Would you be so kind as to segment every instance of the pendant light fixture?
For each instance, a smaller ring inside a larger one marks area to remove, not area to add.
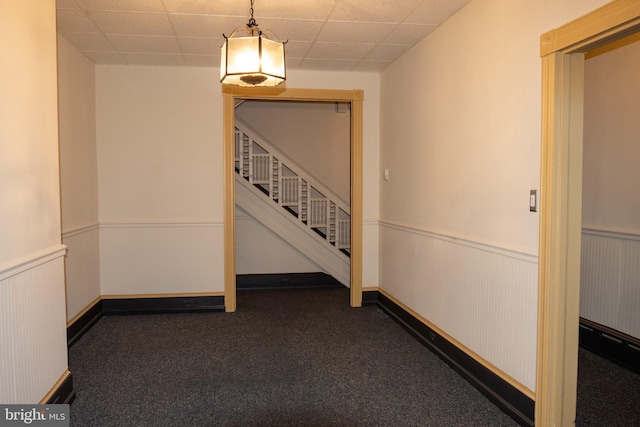
[[[253,0],[251,0],[250,18],[245,27],[240,27],[234,30],[229,37],[223,34],[225,41],[221,49],[221,60],[220,79],[221,83],[242,86],[277,86],[285,80],[285,50],[283,45],[287,42],[278,41],[273,32],[269,30],[260,29],[254,18]],[[270,32],[273,36],[271,38],[266,35],[266,31]]]

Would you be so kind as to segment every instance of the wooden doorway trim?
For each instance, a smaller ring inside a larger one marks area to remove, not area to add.
[[[223,135],[224,185],[225,189],[224,204],[224,273],[225,295],[225,311],[234,312],[236,308],[235,203],[234,139],[235,131],[235,100],[257,100],[347,102],[351,104],[351,246],[350,262],[351,266],[350,289],[350,306],[359,307],[362,303],[362,160],[363,104],[364,92],[360,90],[341,90],[262,88],[247,88],[223,85],[222,89],[223,101]]]
[[[584,95],[584,57],[585,53],[640,31],[640,3],[636,0],[616,0],[541,36],[542,80],[541,213],[540,217],[538,323],[535,420],[537,426],[571,426],[575,425],[577,377],[582,201],[582,163]]]

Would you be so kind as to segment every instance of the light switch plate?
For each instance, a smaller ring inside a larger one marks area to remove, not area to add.
[[[532,189],[531,191],[530,189],[530,204],[529,209],[530,207],[530,212],[537,212],[537,190]]]

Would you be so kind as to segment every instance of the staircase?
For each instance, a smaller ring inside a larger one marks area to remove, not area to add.
[[[271,219],[266,218],[264,210],[275,210],[280,217],[307,235],[299,238],[306,241],[299,249],[315,261],[341,282],[348,286],[350,275],[344,268],[345,263],[349,271],[350,243],[350,215],[349,204],[342,200],[296,163],[271,145],[267,140],[241,121],[236,120],[235,139],[235,164],[237,188],[236,202],[258,220],[274,230],[276,226],[273,214]],[[248,191],[260,199],[263,206],[259,208],[246,206],[250,201]],[[290,241],[295,239],[290,230],[285,232],[289,236],[281,236]],[[324,255],[316,254],[320,248]]]

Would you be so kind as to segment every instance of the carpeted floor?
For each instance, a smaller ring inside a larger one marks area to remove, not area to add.
[[[238,292],[238,312],[230,314],[219,313],[119,316],[104,317],[70,349],[69,356],[77,396],[71,407],[72,426],[433,426],[513,426],[518,425],[375,306],[353,309],[348,306],[349,297],[347,289],[297,289]],[[610,426],[595,412],[579,414],[580,426]],[[591,385],[580,390],[579,405],[583,403]],[[637,385],[626,393],[638,403]],[[638,413],[635,404],[628,414]]]
[[[576,427],[640,427],[640,374],[624,368],[584,349],[579,349],[579,355]]]

